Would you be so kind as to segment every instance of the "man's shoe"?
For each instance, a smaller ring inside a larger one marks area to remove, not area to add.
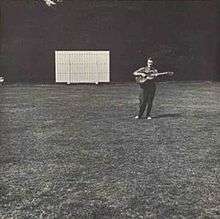
[[[146,117],[147,120],[151,120],[152,118],[149,116]]]
[[[140,116],[135,116],[135,119],[140,119]]]

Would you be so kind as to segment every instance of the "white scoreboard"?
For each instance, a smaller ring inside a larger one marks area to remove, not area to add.
[[[55,78],[56,82],[64,82],[69,84],[72,83],[93,83],[106,82],[110,82],[110,51],[55,51]]]

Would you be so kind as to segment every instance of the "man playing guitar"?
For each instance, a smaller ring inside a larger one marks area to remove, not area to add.
[[[139,112],[137,116],[135,116],[135,119],[140,119],[142,116],[145,110],[147,104],[148,104],[146,116],[147,119],[151,119],[150,114],[153,103],[154,98],[156,89],[156,84],[154,79],[158,76],[167,74],[172,75],[173,73],[174,72],[170,72],[158,73],[157,68],[156,70],[153,66],[153,62],[152,58],[148,58],[147,61],[147,66],[141,68],[135,71],[133,74],[135,76],[136,82],[140,84],[141,92],[139,98],[140,103],[139,104]]]

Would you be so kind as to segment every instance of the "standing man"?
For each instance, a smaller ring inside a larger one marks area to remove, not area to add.
[[[136,81],[139,82],[141,90],[141,92],[139,98],[140,103],[139,104],[139,112],[137,116],[135,116],[135,119],[140,119],[142,116],[145,110],[147,104],[148,104],[146,116],[146,119],[151,119],[150,114],[153,103],[154,98],[156,89],[155,79],[154,81],[155,76],[150,75],[153,74],[159,73],[158,72],[153,66],[153,62],[152,58],[148,58],[147,61],[147,66],[141,68],[135,71],[133,74],[136,78]]]

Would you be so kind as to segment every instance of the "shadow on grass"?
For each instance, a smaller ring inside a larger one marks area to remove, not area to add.
[[[172,118],[177,118],[181,117],[181,114],[179,113],[170,113],[168,114],[164,114],[153,116],[152,115],[153,120],[155,118],[169,118],[167,117]]]

